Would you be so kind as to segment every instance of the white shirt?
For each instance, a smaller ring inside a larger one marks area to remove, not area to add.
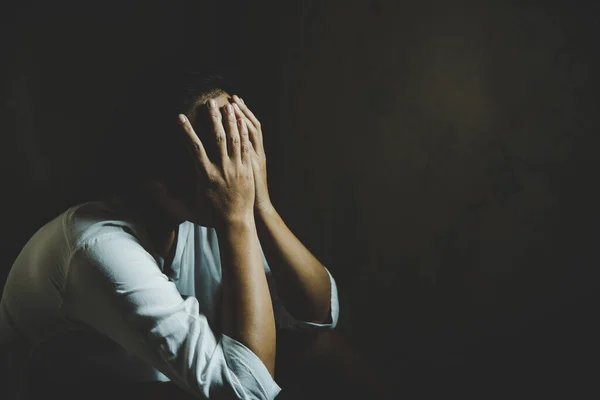
[[[254,399],[273,399],[281,390],[259,358],[243,344],[217,331],[221,282],[221,268],[217,238],[215,230],[186,222],[180,225],[171,271],[163,271],[164,260],[154,256],[146,234],[115,202],[90,202],[71,208],[41,228],[28,242],[16,260],[9,274],[0,304],[0,344],[7,348],[17,348],[24,343],[39,348],[50,342],[53,354],[72,355],[75,364],[91,363],[105,368],[126,379],[134,381],[171,381],[198,397]],[[319,324],[295,320],[279,302],[269,268],[263,254],[265,270],[269,283],[277,327],[296,330],[332,329],[338,324],[339,306],[335,281],[329,272],[331,287],[330,323]],[[72,377],[82,366],[73,365],[73,370],[64,373]]]

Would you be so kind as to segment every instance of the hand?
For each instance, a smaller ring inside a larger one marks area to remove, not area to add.
[[[249,138],[247,125],[243,118],[236,119],[235,113],[232,106],[228,104],[224,108],[224,118],[215,103],[211,98],[208,103],[208,108],[212,125],[212,133],[219,153],[216,160],[209,160],[204,146],[196,134],[189,120],[183,114],[179,116],[182,126],[187,135],[189,147],[195,161],[197,174],[195,198],[187,214],[191,215],[188,219],[198,224],[219,227],[235,221],[246,221],[253,216],[253,208],[255,196],[255,188],[251,157],[251,144]]]
[[[252,147],[250,151],[250,158],[252,162],[252,167],[254,175],[255,189],[255,202],[254,206],[255,212],[260,213],[271,211],[273,207],[271,202],[267,184],[267,176],[266,159],[263,142],[263,137],[260,122],[245,104],[238,96],[234,95],[232,98],[234,102],[233,105],[237,117],[244,119],[248,128],[250,140]]]

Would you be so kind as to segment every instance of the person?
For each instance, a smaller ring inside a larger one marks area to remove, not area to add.
[[[110,195],[73,206],[46,224],[30,238],[11,268],[0,303],[0,346],[12,350],[11,367],[30,365],[19,377],[36,376],[37,381],[22,384],[17,394],[37,398],[59,388],[61,397],[115,398],[114,387],[121,387],[123,397],[134,398],[130,383],[170,382],[193,398],[273,399],[282,389],[274,379],[277,335],[284,331],[311,334],[330,331],[338,324],[339,304],[335,279],[288,228],[270,199],[261,123],[242,98],[218,75],[166,72],[157,76],[145,76],[135,91],[135,100],[126,101],[119,109],[118,127],[101,152],[100,170],[110,171],[106,180],[89,178],[100,186],[111,188]],[[142,395],[149,398],[162,392],[160,383]],[[122,386],[111,386],[107,382],[118,382]]]

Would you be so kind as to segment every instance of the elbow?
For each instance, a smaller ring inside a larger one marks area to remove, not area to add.
[[[242,343],[226,335],[222,335],[221,343],[224,354],[224,358],[223,381],[227,383],[232,389],[235,394],[235,398],[246,399],[274,399],[281,390],[273,378],[273,368],[269,368],[257,355]]]
[[[304,315],[299,315],[295,317],[297,318],[311,323],[318,324],[328,325],[333,323],[333,319],[331,311],[331,301],[327,300],[324,305],[321,302],[320,307],[315,306],[310,310],[305,311]]]

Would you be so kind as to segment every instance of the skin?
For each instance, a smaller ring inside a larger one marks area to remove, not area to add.
[[[319,323],[325,322],[329,314],[331,290],[329,277],[323,266],[299,240],[286,225],[272,203],[269,194],[267,183],[266,157],[264,149],[262,129],[260,122],[242,100],[238,96],[233,96],[234,108],[238,117],[247,119],[251,141],[253,146],[250,152],[253,168],[256,189],[255,212],[259,236],[266,257],[278,287],[278,294],[287,310],[298,319]]]
[[[171,196],[164,182],[152,181],[142,185],[139,198],[134,200],[139,211],[138,218],[146,227],[158,255],[164,258],[166,267],[171,265],[177,241],[176,229],[183,220],[215,228],[219,241],[223,277],[222,284],[223,301],[221,312],[222,322],[221,331],[244,344],[261,359],[273,377],[275,369],[276,334],[270,294],[260,253],[259,239],[277,284],[279,296],[290,313],[299,319],[320,323],[327,322],[330,306],[330,280],[323,266],[292,233],[276,210],[270,198],[267,182],[266,160],[261,123],[241,98],[224,93],[210,100],[205,110],[209,123],[208,135],[204,129],[201,141],[196,133],[190,119],[180,114],[180,123],[196,165],[196,194],[192,205]]]
[[[261,124],[242,99],[224,94],[213,98],[216,107],[207,109],[212,127],[208,136],[201,141],[187,117],[181,125],[197,163],[197,190],[196,207],[189,207],[171,196],[162,182],[150,182],[142,188],[146,200],[139,199],[140,213],[154,239],[155,247],[169,266],[177,243],[176,226],[186,220],[202,225],[214,227],[218,235],[222,262],[224,298],[222,308],[223,332],[243,343],[259,357],[273,376],[275,369],[276,344],[282,351],[279,375],[305,376],[305,371],[317,371],[325,365],[327,370],[337,370],[338,379],[332,375],[328,382],[334,393],[346,386],[351,393],[359,389],[374,395],[365,398],[387,398],[381,391],[385,385],[378,379],[377,375],[336,332],[326,332],[301,338],[293,338],[293,335],[276,336],[272,306],[258,245],[259,238],[276,281],[279,296],[288,311],[298,319],[320,323],[327,322],[330,305],[330,280],[322,265],[295,236],[285,224],[272,203],[268,192],[266,163]],[[182,399],[191,397],[172,384],[155,383],[142,388],[146,398],[163,398]],[[361,387],[347,386],[351,381],[360,382]],[[226,113],[228,104],[233,104],[233,113]],[[304,382],[316,379],[308,373]]]
[[[232,104],[238,120],[244,120],[248,131],[248,137],[251,145],[248,154],[251,161],[255,189],[254,218],[259,239],[277,285],[279,297],[288,311],[295,317],[302,320],[319,323],[325,322],[329,314],[331,289],[328,275],[323,266],[289,229],[271,201],[267,183],[267,167],[261,123],[245,103],[237,95],[231,96],[226,93],[213,98],[222,116],[226,105]],[[160,211],[151,206],[145,220],[154,220],[151,224],[157,227],[151,229],[155,234],[156,242],[167,265],[172,257],[171,251],[176,245],[176,226],[186,220],[205,226],[219,227],[221,216],[217,215],[213,205],[203,195],[199,195],[196,210],[190,210],[169,195],[165,185],[159,182],[153,182],[147,186]],[[208,137],[214,143],[202,143],[207,155],[216,153],[213,149],[215,139]],[[200,190],[208,183],[199,174],[198,183]],[[157,215],[164,216],[156,219]]]
[[[179,116],[183,129],[187,135],[190,150],[194,157],[197,171],[196,198],[191,209],[171,198],[171,209],[195,223],[202,223],[207,214],[214,224],[219,240],[222,271],[222,332],[245,345],[261,359],[270,373],[274,376],[275,350],[275,324],[270,294],[263,268],[254,215],[255,190],[251,159],[249,133],[244,119],[237,119],[232,106],[227,104],[220,110],[215,100],[209,100],[208,108],[213,127],[212,132],[219,155],[211,160],[188,119],[184,115]]]

